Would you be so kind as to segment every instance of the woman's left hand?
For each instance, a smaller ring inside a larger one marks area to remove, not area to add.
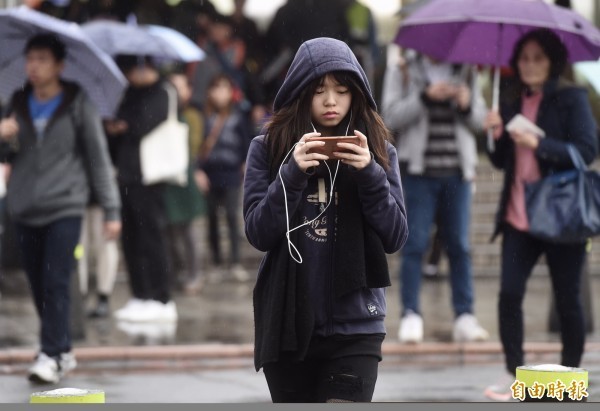
[[[529,148],[534,150],[538,148],[539,142],[539,137],[534,134],[530,132],[523,131],[519,131],[515,130],[515,131],[510,132],[510,136],[517,145]]]
[[[365,168],[372,160],[371,154],[368,147],[367,138],[364,134],[357,130],[354,130],[355,135],[359,138],[359,144],[347,143],[341,142],[337,143],[337,147],[341,150],[346,150],[344,151],[335,151],[333,154],[335,158],[339,159],[343,163],[351,166],[358,170]]]

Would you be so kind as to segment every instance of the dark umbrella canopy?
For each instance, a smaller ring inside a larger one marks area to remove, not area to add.
[[[23,7],[0,10],[0,98],[6,102],[15,90],[21,87],[26,82],[24,49],[27,41],[36,34],[47,33],[56,35],[66,46],[67,53],[63,78],[77,82],[83,88],[97,107],[102,116],[109,117],[114,113],[120,101],[123,91],[128,83],[112,59],[90,41],[77,24],[66,22],[33,10],[23,6]]]

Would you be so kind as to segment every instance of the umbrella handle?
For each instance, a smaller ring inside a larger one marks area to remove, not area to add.
[[[493,131],[491,128],[487,130],[487,146],[488,150],[490,153],[495,151],[495,144],[493,136]]]
[[[497,112],[499,109],[499,102],[500,70],[500,66],[496,65],[494,70],[493,85],[492,110]],[[489,152],[495,151],[495,144],[493,136],[493,132],[492,129],[487,129],[487,147]]]

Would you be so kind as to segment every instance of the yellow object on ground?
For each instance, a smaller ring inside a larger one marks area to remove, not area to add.
[[[554,364],[541,364],[543,365],[523,366],[517,367],[516,374],[516,379],[511,387],[513,394],[513,398],[523,401],[527,400],[558,401],[585,401],[588,396],[588,371],[584,369],[568,367]]]
[[[62,388],[49,391],[32,393],[30,397],[30,403],[34,404],[56,404],[79,403],[88,403],[90,404],[105,403],[105,393],[100,390],[89,390],[73,388]]]

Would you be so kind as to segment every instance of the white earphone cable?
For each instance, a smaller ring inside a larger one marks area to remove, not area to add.
[[[282,167],[287,159],[299,143],[297,141],[288,152],[282,161],[278,171],[279,178],[283,189],[286,220],[286,234],[285,234],[288,245],[288,251],[293,260],[299,264],[302,264],[303,260],[299,251],[290,238],[290,233],[304,226],[311,224],[322,216],[329,207],[332,201],[334,192],[334,186],[337,176],[339,170],[340,160],[337,160],[335,171],[333,175],[329,166],[326,161],[324,163],[328,171],[330,182],[329,198],[326,206],[316,217],[297,226],[291,229],[290,228],[290,221],[287,197],[287,195],[284,181],[281,174]],[[352,118],[352,111],[350,111],[350,119],[347,126],[345,135],[347,135]],[[317,132],[316,127],[311,123],[314,131]]]

